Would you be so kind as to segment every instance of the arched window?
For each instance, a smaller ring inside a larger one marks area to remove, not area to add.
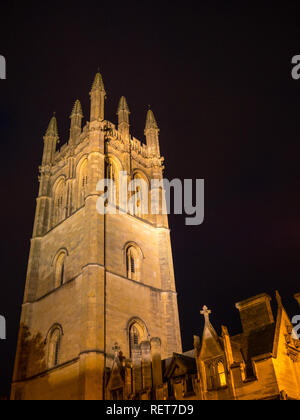
[[[116,171],[116,167],[114,163],[113,163],[111,159],[108,159],[106,163],[106,179],[111,180],[113,183],[109,189],[108,194],[108,199],[110,204],[116,204],[117,202],[117,186]],[[114,188],[113,189],[113,185],[116,187]]]
[[[129,331],[129,343],[130,357],[132,354],[132,350],[137,349],[140,344],[143,340],[147,339],[147,330],[145,326],[142,321],[138,320],[140,321],[134,321],[130,324]]]
[[[87,191],[88,175],[87,171],[88,169],[87,160],[83,160],[85,161],[81,164],[79,171],[78,180],[78,208],[82,207],[84,204]]]
[[[65,280],[65,268],[66,252],[64,251],[57,256],[55,263],[55,288],[57,288],[64,284]]]
[[[127,278],[131,279],[132,280],[140,280],[141,268],[141,252],[134,246],[129,246],[126,251],[126,262]]]
[[[49,336],[48,351],[48,368],[50,369],[57,366],[59,363],[61,339],[62,333],[60,328],[58,327],[54,327]]]
[[[138,346],[140,342],[140,335],[138,330],[136,326],[137,325],[133,325],[130,330],[130,345],[131,349]]]
[[[64,202],[65,192],[65,184],[64,180],[61,180],[56,187],[55,190],[53,201],[54,208],[53,211],[53,219],[54,225],[58,224],[60,222],[64,219],[65,215],[65,206]]]
[[[227,384],[225,369],[224,364],[222,361],[219,361],[217,365],[218,377],[219,381],[219,385],[222,387],[226,386]]]
[[[130,213],[136,216],[141,218],[148,214],[149,206],[149,197],[148,184],[146,180],[138,173],[136,173],[133,178],[133,180],[131,183],[130,189],[133,193],[129,201],[129,205]]]
[[[227,385],[226,373],[225,368],[223,361],[219,360],[214,360],[207,363],[206,366],[207,386],[209,391],[210,390],[217,389],[222,387],[226,387]]]

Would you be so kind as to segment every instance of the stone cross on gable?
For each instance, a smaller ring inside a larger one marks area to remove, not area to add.
[[[200,311],[201,315],[203,315],[205,319],[206,324],[208,321],[209,323],[209,315],[211,314],[211,310],[208,309],[207,306],[204,306],[201,312]]]

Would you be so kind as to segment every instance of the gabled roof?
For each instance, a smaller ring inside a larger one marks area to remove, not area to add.
[[[208,319],[206,319],[205,325],[204,327],[201,346],[200,353],[200,358],[203,359],[208,359],[210,358],[219,356],[224,354],[223,345],[221,339],[220,339],[212,325]]]

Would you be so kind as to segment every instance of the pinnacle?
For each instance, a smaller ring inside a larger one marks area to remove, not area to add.
[[[56,114],[54,114],[50,121],[48,128],[46,132],[46,136],[49,136],[58,137],[58,133],[57,122],[55,115]]]
[[[150,108],[147,113],[146,122],[146,129],[158,129],[158,126],[154,115],[152,110]]]
[[[128,105],[125,97],[123,95],[120,99],[118,107],[118,109],[117,113],[118,113],[122,111],[126,111],[126,112],[130,113]]]
[[[81,104],[79,100],[76,100],[74,104],[70,118],[71,118],[78,115],[78,116],[83,117],[82,108]]]
[[[97,90],[105,91],[103,80],[101,75],[100,72],[97,72],[97,73],[94,80],[92,87],[92,91]]]

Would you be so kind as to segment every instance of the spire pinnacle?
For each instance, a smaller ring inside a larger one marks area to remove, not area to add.
[[[154,115],[152,109],[151,111],[150,107],[147,113],[146,121],[146,125],[145,129],[158,129],[158,126]]]
[[[80,101],[77,99],[74,104],[70,118],[74,117],[75,116],[81,116],[79,117],[83,118],[82,107]]]
[[[56,116],[55,115],[56,113],[54,112],[49,124],[46,132],[46,136],[49,136],[58,137],[58,132]]]
[[[130,113],[126,98],[123,95],[120,99],[118,107],[117,114],[122,113],[120,112],[124,111],[128,113]]]
[[[103,80],[101,75],[100,72],[97,72],[92,86],[92,91],[96,90],[105,91]]]

